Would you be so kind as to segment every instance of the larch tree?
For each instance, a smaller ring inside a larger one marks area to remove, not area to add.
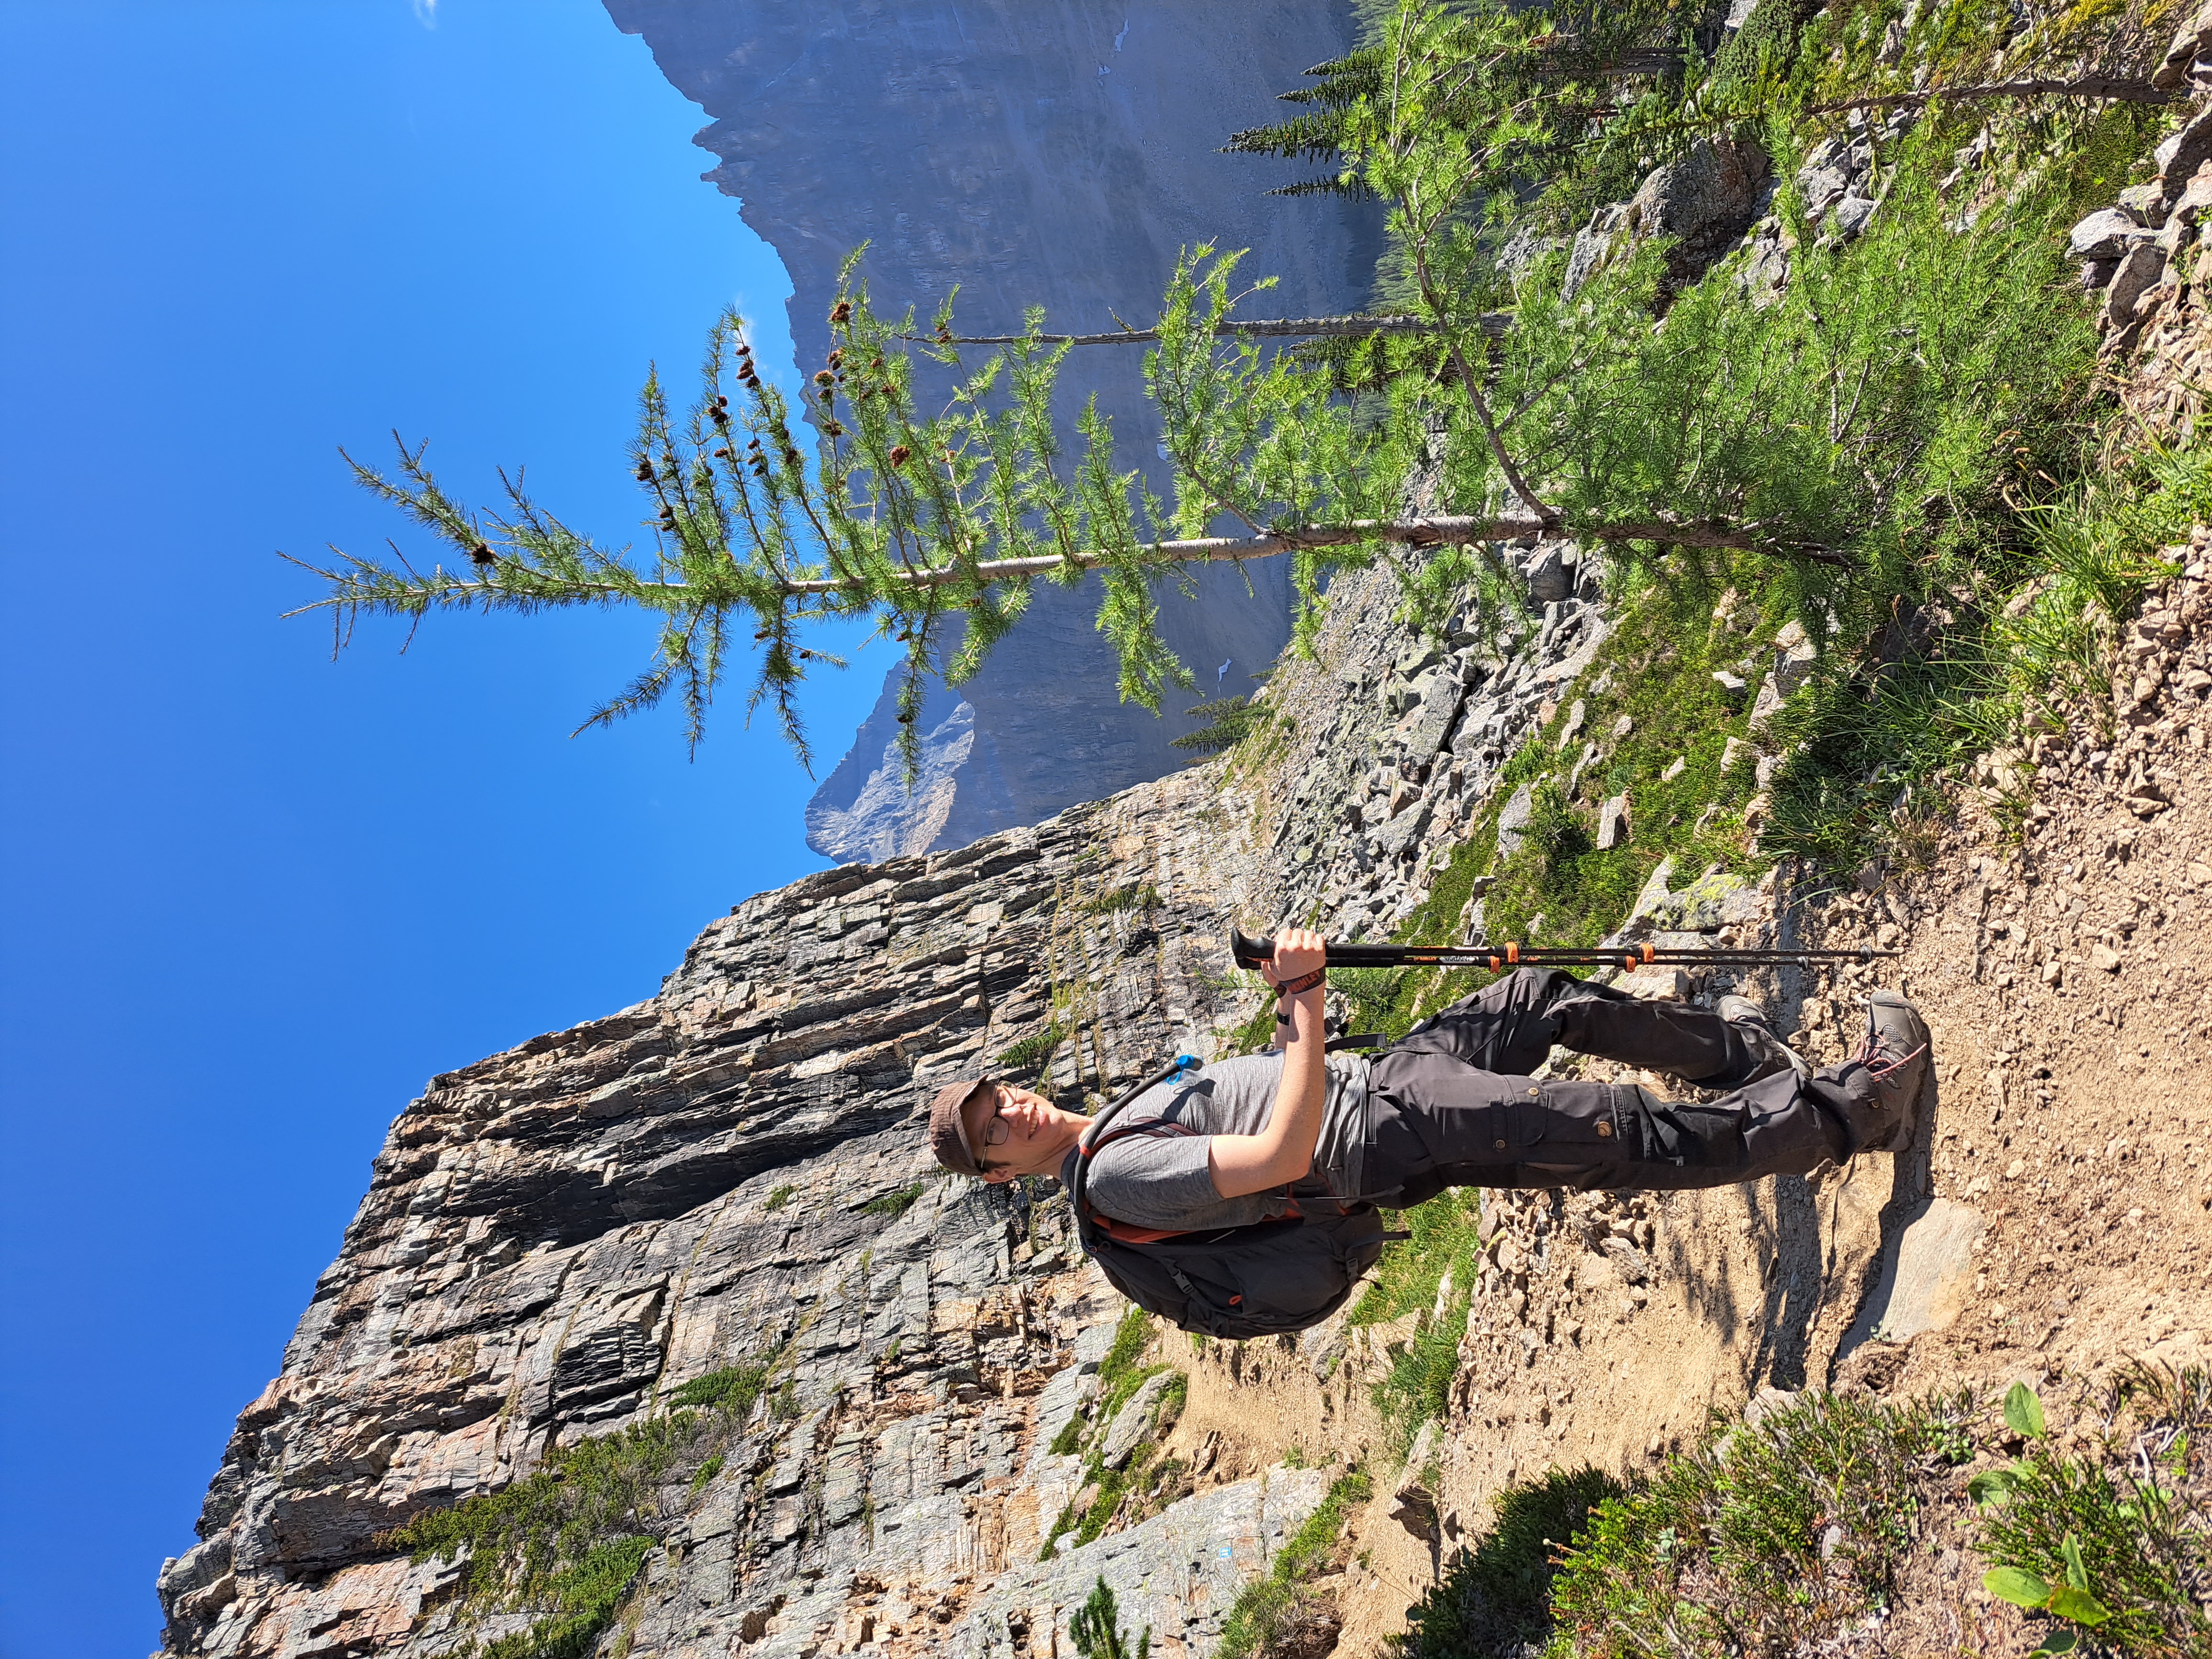
[[[1407,2],[1327,107],[1340,179],[1384,199],[1415,307],[1352,342],[1364,366],[1270,343],[1282,328],[1237,314],[1269,281],[1237,287],[1237,256],[1201,246],[1182,258],[1148,337],[1144,371],[1174,482],[1167,501],[1115,463],[1109,423],[1087,406],[1068,447],[1052,417],[1054,390],[1078,341],[1135,337],[1048,336],[1041,313],[973,362],[946,300],[929,329],[878,311],[849,259],[829,319],[835,346],[800,393],[804,414],[760,374],[741,318],[728,313],[711,329],[697,398],[678,411],[656,374],[644,386],[630,464],[650,506],[648,547],[613,546],[565,523],[511,481],[497,509],[467,506],[403,442],[391,471],[348,459],[359,479],[443,545],[437,560],[313,563],[342,645],[360,612],[420,619],[435,611],[629,605],[660,619],[654,658],[579,730],[678,699],[692,744],[732,665],[749,664],[748,713],[770,706],[802,761],[809,756],[799,700],[824,623],[863,619],[904,653],[897,709],[908,767],[928,678],[961,684],[1020,617],[1038,581],[1102,580],[1097,625],[1118,651],[1120,696],[1149,707],[1193,678],[1158,636],[1158,611],[1201,562],[1287,557],[1308,641],[1330,568],[1389,557],[1412,616],[1430,624],[1472,601],[1494,617],[1506,591],[1498,544],[1544,534],[1635,552],[1718,549],[1849,572],[1892,490],[1860,452],[1895,428],[1910,397],[1845,352],[1822,365],[1762,362],[1757,323],[1679,302],[1661,334],[1651,328],[1659,252],[1648,244],[1565,300],[1555,259],[1520,281],[1509,326],[1480,302],[1498,292],[1496,221],[1483,204],[1510,198],[1561,141],[1560,80],[1576,64],[1544,11]],[[1966,315],[2006,287],[1982,282],[2002,246],[1946,267]],[[1620,118],[1622,63],[1607,58],[1595,78],[1612,101],[1577,103],[1584,125]],[[916,353],[952,372],[954,390],[939,407],[919,406]],[[1435,511],[1407,513],[1407,482],[1419,468],[1434,480]],[[1815,434],[1798,412],[1808,398],[1837,413]],[[2007,370],[1963,357],[1954,373],[1998,376]],[[1423,561],[1395,558],[1393,544],[1439,550]]]

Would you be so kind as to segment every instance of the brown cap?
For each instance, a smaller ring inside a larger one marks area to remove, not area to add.
[[[983,1174],[969,1145],[961,1113],[965,1103],[989,1083],[985,1079],[962,1079],[945,1085],[932,1099],[929,1118],[929,1134],[932,1151],[942,1165],[958,1173],[977,1176]]]

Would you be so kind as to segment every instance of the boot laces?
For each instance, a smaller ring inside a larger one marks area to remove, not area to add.
[[[1865,1069],[1879,1083],[1887,1082],[1899,1070],[1927,1054],[1929,1046],[1925,1042],[1902,1054],[1887,1054],[1880,1048],[1880,1034],[1870,1026],[1852,1060]]]

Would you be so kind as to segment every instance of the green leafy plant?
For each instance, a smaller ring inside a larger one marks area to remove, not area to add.
[[[2205,1570],[2207,1528],[2212,1526],[2212,1374],[2194,1367],[2179,1372],[2139,1366],[2122,1374],[2112,1386],[2085,1451],[2063,1452],[2045,1431],[2042,1402],[2026,1385],[2015,1385],[2004,1401],[2004,1420],[2027,1443],[2019,1457],[1972,1482],[1981,1552],[1992,1564],[1984,1588],[2015,1605],[2051,1614],[2106,1650],[2134,1659],[2166,1659],[2212,1648],[2212,1626],[2193,1589]]]
[[[1562,1562],[1551,1586],[1552,1652],[1613,1657],[1671,1650],[1785,1650],[1817,1643],[1893,1595],[1899,1566],[1913,1543],[1915,1517],[1929,1496],[1923,1474],[1961,1416],[1960,1401],[1928,1401],[1901,1408],[1810,1393],[1752,1425],[1715,1425],[1696,1450],[1669,1460],[1647,1485],[1599,1504]]]
[[[732,1419],[742,1422],[761,1395],[768,1377],[767,1367],[756,1363],[750,1363],[714,1370],[681,1385],[669,1395],[669,1402],[676,1407],[720,1407]]]
[[[1018,1073],[1040,1066],[1048,1060],[1066,1038],[1056,1016],[1040,1031],[1012,1045],[1001,1053],[999,1062],[1004,1071]]]
[[[1456,1553],[1439,1579],[1407,1613],[1406,1633],[1386,1639],[1392,1652],[1404,1659],[1453,1659],[1468,1653],[1517,1652],[1541,1647],[1552,1633],[1551,1588],[1561,1556],[1599,1504],[1624,1495],[1621,1483],[1600,1470],[1586,1468],[1571,1472],[1553,1469],[1534,1482],[1510,1485],[1495,1495],[1493,1524],[1471,1544]]]
[[[593,1546],[575,1565],[552,1583],[548,1598],[557,1610],[553,1617],[540,1621],[526,1631],[494,1640],[482,1650],[483,1659],[589,1659],[601,1634],[612,1621],[654,1541],[649,1537],[636,1536],[608,1540]]]
[[[864,1213],[891,1218],[901,1217],[921,1197],[926,1188],[926,1182],[918,1181],[895,1191],[867,1200],[859,1206]]]
[[[779,1211],[787,1205],[795,1193],[796,1188],[789,1184],[779,1184],[771,1190],[764,1202],[764,1209],[771,1212]]]
[[[1102,1574],[1084,1605],[1071,1617],[1070,1640],[1082,1659],[1148,1659],[1152,1632],[1148,1626],[1132,1644],[1126,1630],[1119,1623],[1115,1595]]]
[[[421,1515],[380,1536],[379,1546],[422,1559],[468,1558],[460,1581],[466,1605],[477,1609],[507,1607],[543,1614],[524,1632],[500,1638],[485,1650],[505,1659],[583,1659],[612,1620],[655,1539],[645,1529],[663,1480],[718,1435],[726,1419],[693,1411],[651,1419],[553,1454],[538,1470],[492,1493]]]
[[[1354,1471],[1335,1479],[1315,1510],[1285,1543],[1266,1573],[1248,1583],[1231,1607],[1214,1650],[1216,1659],[1261,1659],[1261,1656],[1296,1648],[1301,1636],[1316,1633],[1326,1622],[1327,1607],[1310,1582],[1323,1562],[1335,1553],[1353,1508],[1372,1497],[1372,1485],[1364,1473]]]

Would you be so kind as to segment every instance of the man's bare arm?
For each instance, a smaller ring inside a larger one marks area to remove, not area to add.
[[[1255,1135],[1216,1134],[1209,1139],[1209,1170],[1216,1191],[1224,1199],[1259,1193],[1303,1178],[1310,1172],[1321,1128],[1326,1094],[1324,988],[1319,984],[1288,1000],[1291,1024],[1279,1030],[1285,1054],[1277,1096],[1266,1126]],[[1275,955],[1266,971],[1269,982],[1279,985],[1302,977],[1325,964],[1325,943],[1319,935],[1305,929],[1286,929],[1275,935]]]

